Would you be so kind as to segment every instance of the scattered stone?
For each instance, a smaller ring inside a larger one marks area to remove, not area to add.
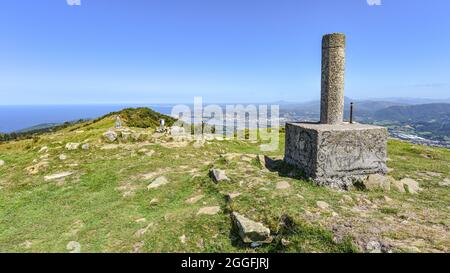
[[[146,222],[146,218],[141,218],[134,221],[137,223],[139,223]]]
[[[290,184],[288,182],[284,181],[280,182],[278,182],[276,186],[276,189],[279,190],[284,190],[290,188]]]
[[[142,241],[138,242],[133,245],[133,247],[132,253],[141,253],[142,251],[143,246],[144,248],[145,243]]]
[[[113,131],[108,131],[103,134],[103,135],[109,142],[113,142],[117,140],[117,133]]]
[[[153,198],[150,202],[150,206],[156,205],[159,201],[157,198]]]
[[[391,178],[388,176],[386,176],[378,174],[370,174],[367,179],[362,182],[367,190],[378,190],[380,189],[385,191],[389,191],[390,189],[390,182]]]
[[[49,164],[48,161],[43,161],[28,167],[27,166],[26,171],[27,171],[29,175],[34,175],[48,168]]]
[[[200,200],[205,196],[203,195],[198,195],[193,197],[192,197],[186,200],[185,202],[189,204],[194,204]]]
[[[210,176],[216,183],[222,181],[228,181],[230,180],[226,175],[224,170],[215,169],[211,169],[209,172]]]
[[[181,243],[183,244],[187,243],[186,242],[187,237],[183,234],[183,235],[179,237]]]
[[[286,247],[290,245],[292,243],[288,240],[283,238],[281,240],[282,246]]]
[[[54,180],[64,178],[73,174],[73,172],[61,172],[63,173],[59,173],[51,175],[45,176],[44,179],[46,181]]]
[[[272,237],[270,235],[270,230],[261,223],[256,222],[245,217],[236,212],[232,212],[232,217],[234,224],[240,236],[244,243],[269,243],[272,241]]]
[[[316,203],[317,207],[319,207],[321,209],[325,210],[329,208],[329,204],[323,201],[317,201]]]
[[[418,193],[423,190],[419,187],[419,183],[416,181],[410,178],[405,178],[400,181],[402,184],[406,186],[407,191],[411,194],[418,194]]]
[[[392,182],[392,188],[401,193],[405,193],[405,190],[404,185],[402,181],[394,180]]]
[[[152,183],[147,186],[147,187],[148,190],[152,189],[157,188],[168,183],[169,183],[169,182],[166,177],[162,176],[157,178],[152,182]]]
[[[150,224],[145,227],[146,228],[139,229],[139,230],[135,232],[134,236],[136,237],[140,237],[146,233],[151,226],[153,226],[153,223],[150,223]]]
[[[226,199],[228,200],[232,200],[236,198],[242,194],[238,192],[232,192],[234,193],[229,193],[226,195]]]
[[[5,161],[4,160],[0,160],[0,167],[4,165],[5,165]]]
[[[381,244],[377,241],[371,241],[367,243],[366,248],[368,252],[373,253],[382,253],[381,246]]]
[[[26,240],[26,241],[20,244],[20,246],[24,248],[29,249],[32,247],[32,242],[28,240]]]
[[[81,148],[83,150],[89,150],[90,146],[90,144],[88,143],[86,143],[82,145]]]
[[[46,146],[42,147],[38,152],[39,153],[43,153],[48,151],[48,147]]]
[[[68,150],[77,150],[79,148],[80,144],[81,143],[67,143],[65,147]]]
[[[394,200],[388,197],[389,196],[384,196],[384,198],[385,202],[390,203]]]
[[[72,241],[67,244],[66,249],[70,251],[70,253],[80,253],[81,251],[81,244],[75,241]]]
[[[211,207],[205,207],[200,209],[197,213],[197,215],[214,215],[221,211],[219,206],[213,206]]]
[[[59,159],[63,161],[67,159],[67,156],[65,154],[61,154],[60,156],[59,154]]]
[[[149,157],[152,157],[155,153],[155,151],[153,150],[151,150],[145,153],[145,155]]]
[[[448,178],[446,178],[446,179],[440,182],[439,181],[439,185],[443,187],[447,187],[450,186],[450,179]],[[1,167],[1,162],[0,165]]]

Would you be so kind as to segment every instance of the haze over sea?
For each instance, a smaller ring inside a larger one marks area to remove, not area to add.
[[[170,114],[172,106],[167,104],[161,105],[156,105],[120,104],[104,104],[100,105],[33,105],[11,106],[0,106],[0,133],[8,133],[31,127],[36,125],[48,123],[62,123],[68,121],[75,121],[81,119],[94,119],[103,115],[129,107],[149,107],[158,112],[165,114]]]

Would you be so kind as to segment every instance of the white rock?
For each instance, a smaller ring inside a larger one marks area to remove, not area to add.
[[[68,150],[77,150],[79,148],[80,144],[81,143],[67,143],[65,147]]]
[[[42,147],[38,152],[40,153],[47,152],[48,151],[48,147],[46,146]]]
[[[0,160],[0,166],[1,166],[5,165],[5,161],[4,160]]]
[[[90,144],[88,143],[84,143],[86,144],[82,144],[81,149],[86,150],[88,150],[90,148]]]
[[[205,207],[200,209],[197,213],[197,215],[214,215],[221,211],[219,206],[213,206],[211,207]]]
[[[183,233],[183,235],[179,237],[181,243],[184,244],[186,243],[186,239],[187,239],[185,235]]]
[[[80,253],[81,251],[81,244],[75,241],[72,241],[67,244],[66,249],[70,251],[70,253]]]
[[[45,176],[44,179],[46,181],[54,180],[64,178],[73,174],[73,172],[61,172],[63,173],[59,173],[51,175]]]
[[[378,190],[380,189],[385,191],[389,191],[390,189],[390,183],[391,179],[387,176],[382,175],[378,174],[370,174],[367,179],[362,182],[367,190]]]
[[[67,159],[67,156],[65,154],[61,154],[59,157],[60,161],[61,159],[62,161]]]
[[[169,182],[166,177],[163,176],[156,178],[152,183],[147,186],[147,188],[148,190],[160,187],[161,186],[169,183]]]

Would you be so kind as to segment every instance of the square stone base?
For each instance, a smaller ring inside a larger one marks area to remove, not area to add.
[[[383,127],[354,123],[352,124],[346,123],[335,125],[312,123],[286,123],[285,160],[286,162],[303,170],[306,176],[312,178],[317,184],[329,186],[335,188],[348,189],[357,181],[365,178],[370,174],[378,173],[383,175],[387,173],[386,161],[387,155],[386,149],[387,143],[387,129]]]

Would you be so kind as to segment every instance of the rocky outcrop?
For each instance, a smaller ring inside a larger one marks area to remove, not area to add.
[[[244,243],[271,243],[272,239],[269,228],[266,227],[261,223],[256,222],[245,217],[234,211],[231,216],[234,224],[240,236]]]

